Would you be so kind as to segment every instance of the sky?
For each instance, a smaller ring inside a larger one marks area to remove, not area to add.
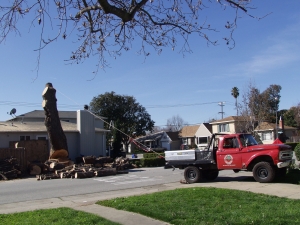
[[[238,21],[237,28],[234,33],[235,47],[230,50],[222,41],[218,46],[207,45],[206,41],[196,36],[191,36],[189,44],[194,52],[183,55],[170,49],[164,49],[160,55],[153,52],[145,59],[137,54],[134,50],[126,52],[116,59],[108,58],[109,67],[94,74],[97,57],[91,58],[81,64],[68,64],[65,60],[70,57],[70,52],[76,48],[74,43],[62,40],[53,43],[45,48],[41,53],[38,76],[36,71],[38,52],[34,51],[39,45],[39,34],[37,29],[29,29],[28,21],[20,21],[21,36],[11,33],[5,41],[0,44],[1,85],[0,92],[0,122],[13,118],[9,113],[15,107],[17,116],[34,110],[42,110],[42,92],[47,82],[51,82],[56,90],[57,108],[64,111],[83,109],[84,104],[89,104],[93,98],[106,92],[114,91],[116,94],[134,96],[139,103],[144,106],[157,126],[164,126],[169,118],[179,115],[188,124],[199,124],[214,119],[222,119],[220,102],[223,102],[223,117],[236,115],[235,100],[231,94],[232,87],[239,87],[240,93],[239,102],[248,85],[252,82],[262,92],[272,84],[281,85],[279,109],[287,109],[300,103],[300,0],[283,1],[265,0],[253,0],[253,4],[258,7],[250,12],[253,16],[260,17],[267,16],[259,20],[242,14]],[[211,9],[206,19],[213,24],[223,24],[230,12],[221,13]]]

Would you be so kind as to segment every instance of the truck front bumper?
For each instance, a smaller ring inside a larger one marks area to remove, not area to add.
[[[277,167],[280,168],[288,167],[292,162],[292,160],[287,160],[289,161],[281,162],[277,163]]]

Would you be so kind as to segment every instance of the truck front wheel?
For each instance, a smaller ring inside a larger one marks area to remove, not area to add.
[[[253,168],[253,176],[256,181],[262,183],[268,183],[273,181],[275,177],[275,171],[273,167],[267,162],[258,162]]]
[[[185,168],[184,173],[184,177],[187,183],[195,183],[199,181],[200,181],[201,177],[201,173],[199,169],[197,167],[193,166],[189,166]]]

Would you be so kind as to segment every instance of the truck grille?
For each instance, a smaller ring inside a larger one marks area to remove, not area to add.
[[[288,160],[292,159],[293,155],[293,151],[289,150],[285,151],[280,151],[279,156],[279,160]]]

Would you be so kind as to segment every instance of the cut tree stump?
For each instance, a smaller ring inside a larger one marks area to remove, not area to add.
[[[67,140],[63,130],[61,124],[58,114],[57,106],[56,102],[57,102],[56,96],[56,91],[53,87],[52,83],[47,83],[45,88],[43,91],[42,95],[43,99],[42,106],[44,110],[45,114],[45,125],[47,129],[49,140],[51,146],[50,151],[50,159],[64,158],[68,157],[68,151]]]

